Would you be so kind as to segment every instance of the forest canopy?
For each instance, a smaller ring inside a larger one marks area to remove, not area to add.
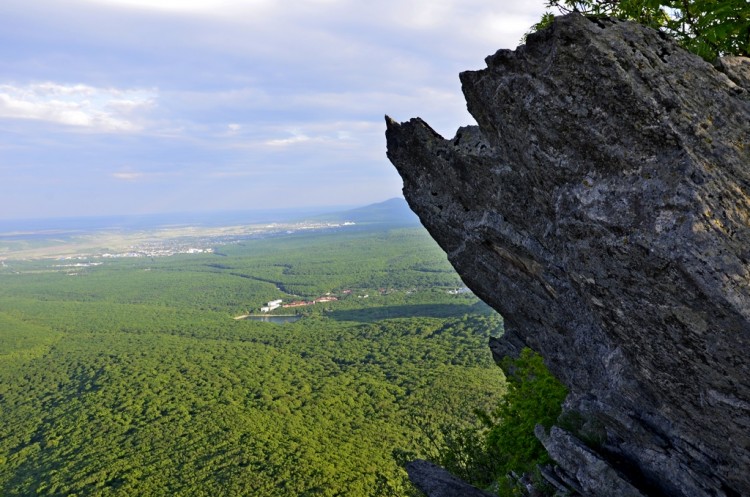
[[[0,495],[159,496],[369,496],[409,494],[409,486],[391,454],[398,449],[423,453],[427,444],[419,417],[427,418],[430,426],[467,422],[474,408],[491,410],[505,390],[502,372],[494,365],[486,344],[490,335],[502,333],[502,319],[463,287],[442,251],[422,228],[362,230],[334,233],[292,235],[221,245],[216,252],[158,257],[23,261],[8,261],[0,267]],[[300,308],[300,321],[277,324],[235,318],[255,312],[270,299],[305,300],[331,293],[339,299]]]

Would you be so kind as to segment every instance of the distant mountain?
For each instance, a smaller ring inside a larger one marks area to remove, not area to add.
[[[344,222],[348,221],[360,224],[379,224],[402,225],[419,225],[420,222],[418,218],[411,210],[406,202],[403,198],[393,198],[382,202],[373,204],[349,210],[316,216],[314,220],[334,222]]]

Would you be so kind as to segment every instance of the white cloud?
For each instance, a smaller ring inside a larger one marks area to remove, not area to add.
[[[0,118],[36,120],[90,129],[94,131],[109,132],[135,131],[141,128],[138,114],[153,105],[157,97],[155,90],[99,88],[81,84],[69,85],[50,82],[22,85],[0,84]]]
[[[384,126],[379,120],[378,122],[360,121],[326,121],[301,123],[289,129],[279,129],[273,132],[291,135],[283,138],[272,138],[253,143],[233,144],[234,147],[247,148],[254,148],[258,143],[268,147],[279,148],[302,144],[323,144],[330,152],[342,147],[348,149],[359,146],[364,142],[370,142],[373,134],[382,135]]]
[[[138,172],[129,172],[125,171],[123,172],[118,172],[112,173],[112,177],[119,180],[130,181],[134,181],[142,178],[145,174]]]
[[[228,136],[235,136],[239,135],[243,128],[242,124],[236,123],[230,123],[226,126],[226,130],[225,135]]]
[[[307,135],[296,130],[291,131],[292,136],[286,138],[274,139],[266,141],[266,145],[277,147],[283,147],[297,144],[311,141],[314,139]]]
[[[217,179],[248,178],[262,178],[268,175],[268,171],[264,168],[260,167],[254,167],[251,165],[245,165],[243,169],[225,170],[213,171],[207,173],[206,178]]]
[[[181,13],[196,13],[201,14],[215,12],[219,12],[235,7],[247,8],[250,7],[261,7],[273,2],[270,0],[88,0],[97,4],[120,6],[148,10],[156,10],[169,11]]]

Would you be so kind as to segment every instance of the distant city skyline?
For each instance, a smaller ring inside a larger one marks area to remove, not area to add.
[[[501,48],[513,48],[544,11],[544,2],[452,0],[379,1],[351,0],[297,0],[285,3],[266,0],[69,0],[4,0],[0,12],[0,219],[12,219],[366,205],[401,195],[401,180],[385,156],[384,113],[402,121],[420,115],[446,137],[451,137],[458,126],[474,123],[466,111],[458,77],[459,71],[483,68],[483,58]]]

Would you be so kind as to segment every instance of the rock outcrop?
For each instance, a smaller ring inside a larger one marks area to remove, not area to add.
[[[387,117],[388,156],[403,177],[406,199],[470,288],[505,317],[506,336],[490,344],[495,356],[515,354],[525,345],[541,353],[550,369],[570,388],[560,427],[540,436],[568,477],[587,495],[606,495],[614,488],[628,489],[630,495],[700,497],[750,496],[750,91],[747,59],[734,59],[715,67],[677,47],[667,36],[632,23],[572,15],[556,19],[552,27],[533,35],[515,51],[501,50],[486,59],[487,69],[460,74],[468,108],[480,126],[460,128],[454,138],[446,141],[419,118],[399,124]]]
[[[410,479],[420,490],[430,497],[493,497],[493,495],[469,485],[457,478],[441,467],[427,461],[421,460],[417,460],[406,464],[406,470]]]

